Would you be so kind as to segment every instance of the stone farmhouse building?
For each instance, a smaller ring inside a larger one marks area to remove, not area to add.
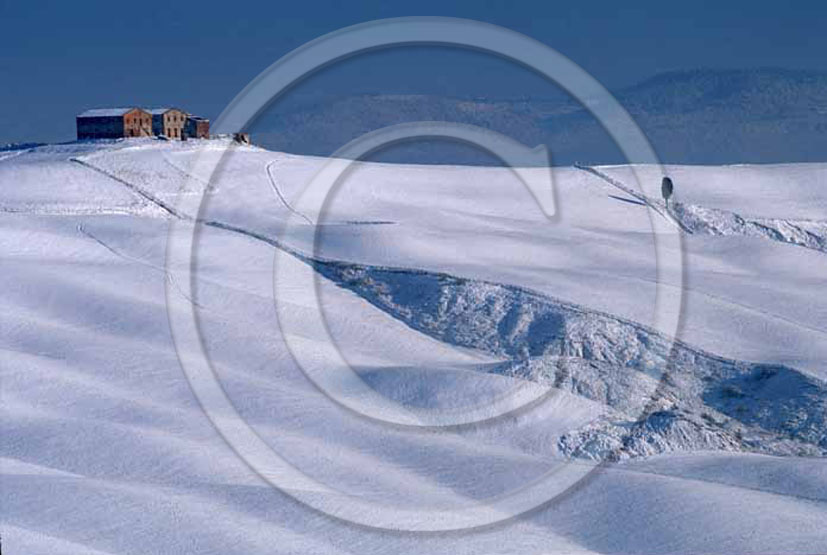
[[[78,139],[118,138],[123,137],[147,137],[152,136],[152,118],[150,113],[140,108],[133,107],[129,108],[108,108],[87,110],[76,117]]]
[[[210,128],[209,120],[201,117],[190,115],[187,119],[184,131],[188,137],[203,138],[209,138]]]
[[[152,116],[152,130],[154,135],[158,136],[162,135],[174,139],[180,139],[183,135],[184,129],[188,115],[184,112],[176,108],[155,108],[149,110]]]
[[[209,138],[209,120],[193,115],[176,108],[157,108],[148,110],[137,107],[109,108],[87,110],[76,116],[78,140],[94,139],[162,136],[172,139],[186,140],[188,138]]]

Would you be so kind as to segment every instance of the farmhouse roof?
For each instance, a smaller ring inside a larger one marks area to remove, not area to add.
[[[181,112],[186,113],[185,111],[178,108],[172,107],[161,107],[157,108],[153,108],[146,110],[153,115],[160,115],[165,113],[171,110],[177,110]]]
[[[114,117],[121,116],[137,108],[135,107],[126,107],[124,108],[104,108],[90,109],[78,114],[78,117]]]

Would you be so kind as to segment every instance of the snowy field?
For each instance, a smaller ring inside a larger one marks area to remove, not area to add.
[[[1,314],[3,547],[8,554],[283,553],[800,553],[827,552],[827,164],[667,168],[677,187],[671,208],[636,191],[630,167],[554,168],[559,216],[549,222],[510,170],[494,168],[355,164],[323,212],[303,212],[299,193],[325,160],[239,146],[221,160],[226,142],[134,140],[45,146],[3,154],[0,164],[0,245],[4,276]],[[178,309],[196,312],[202,345],[228,400],[262,441],[306,477],[275,488],[230,447],[211,423],[178,360],[195,355],[170,332]],[[302,359],[328,366],[329,341],[371,392],[415,414],[481,413],[514,396],[537,400],[500,418],[445,428],[390,425],[353,412],[327,396],[305,376]],[[443,514],[530,488],[550,475],[583,477],[561,495],[518,517],[478,528],[421,534],[409,530],[447,527]],[[651,220],[659,212],[683,229],[682,248],[663,261],[683,279],[660,284],[683,299],[677,343],[652,328],[658,271]],[[166,265],[167,242],[198,218],[193,284],[181,283],[179,260]],[[357,524],[328,516],[352,500],[367,504]],[[218,163],[200,214],[180,208],[204,186]],[[320,329],[306,277],[312,270],[327,326]],[[645,181],[660,183],[659,168],[634,168]],[[393,520],[409,511],[410,526]]]

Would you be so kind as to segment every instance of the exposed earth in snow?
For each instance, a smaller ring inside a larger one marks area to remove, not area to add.
[[[5,262],[1,344],[3,539],[10,553],[293,553],[818,552],[827,548],[827,302],[823,293],[827,267],[827,164],[666,168],[677,186],[669,206],[635,187],[635,176],[659,185],[660,168],[629,166],[553,168],[560,215],[550,223],[510,171],[497,168],[356,164],[322,213],[301,212],[298,194],[324,160],[246,147],[234,148],[211,177],[203,171],[222,156],[227,144],[219,140],[178,143],[132,140],[32,147],[0,158],[0,244]],[[475,425],[435,429],[392,426],[351,413],[310,383],[288,348],[274,303],[300,325],[301,343],[321,357],[328,337],[310,324],[313,300],[297,276],[313,268],[329,334],[344,358],[370,389],[412,409],[454,411],[487,405],[519,390],[550,392],[522,410]],[[357,526],[331,518],[293,499],[314,495],[323,507],[351,496],[371,503],[426,512],[504,496],[565,467],[586,468],[587,477],[564,495],[521,517],[480,529],[425,535]],[[277,491],[249,468],[213,428],[182,372],[169,326],[165,293],[183,300],[197,314],[204,348],[233,407],[271,448],[326,489],[308,492],[297,482]],[[683,252],[661,263],[683,262],[682,283],[662,283],[682,294],[683,308],[677,339],[652,327],[657,274],[650,217],[665,217],[683,230]],[[199,221],[192,288],[178,280],[176,262],[164,263],[171,220]],[[207,188],[207,200],[199,213],[188,213],[179,202]],[[287,289],[274,293],[274,252],[288,275]]]

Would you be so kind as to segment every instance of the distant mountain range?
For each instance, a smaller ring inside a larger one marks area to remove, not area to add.
[[[613,93],[646,134],[663,162],[693,164],[762,163],[827,161],[827,73],[774,69],[746,70],[697,70],[665,73]],[[284,111],[274,110],[260,118],[253,130],[256,141],[268,148],[303,154],[328,155],[349,141],[369,131],[397,123],[424,120],[445,120],[477,125],[501,132],[527,145],[547,144],[556,166],[580,161],[590,163],[621,163],[626,160],[600,125],[579,103],[571,99],[523,99],[515,100],[463,99],[424,95],[360,95],[340,98]],[[374,156],[374,160],[417,163],[496,164],[496,160],[471,147],[433,140],[392,147]]]

